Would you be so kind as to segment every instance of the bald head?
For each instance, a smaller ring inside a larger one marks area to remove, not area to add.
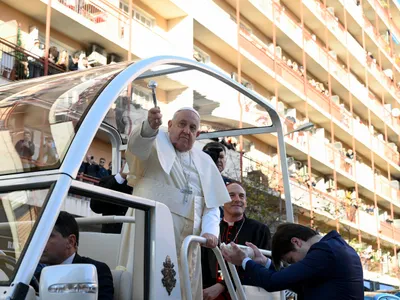
[[[246,193],[244,189],[240,184],[236,183],[232,183],[227,186],[227,189],[231,199],[231,202],[225,203],[224,206],[224,216],[227,221],[231,221],[233,222],[239,220],[243,217],[247,203]]]

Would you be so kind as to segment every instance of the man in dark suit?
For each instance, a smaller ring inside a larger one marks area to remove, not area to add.
[[[99,300],[113,300],[114,293],[113,278],[109,267],[104,263],[86,257],[82,257],[77,253],[77,249],[79,242],[79,228],[75,219],[71,214],[62,211],[59,215],[54,228],[51,234],[41,257],[39,266],[35,274],[36,279],[40,279],[40,274],[43,267],[48,265],[71,264],[91,264],[95,266],[97,270],[99,290],[98,297]]]
[[[99,183],[99,186],[116,191],[123,193],[132,195],[133,188],[127,185],[127,173],[123,173],[123,168],[121,168],[121,172],[115,175],[112,175],[102,178]],[[96,213],[100,213],[105,216],[110,215],[124,216],[127,211],[127,207],[98,200],[92,199],[90,203],[91,209]],[[122,223],[117,223],[115,224],[103,224],[101,232],[105,233],[121,233],[122,227]]]
[[[227,244],[233,242],[244,245],[246,241],[250,241],[262,249],[270,249],[271,239],[270,229],[264,224],[249,218],[245,214],[245,209],[247,205],[246,190],[238,183],[229,183],[227,188],[232,201],[224,204],[224,208],[225,214],[220,223],[220,233],[219,242]],[[203,248],[201,256],[202,262],[203,288],[203,299],[210,300],[230,299],[225,283],[219,275],[219,267],[215,256],[211,249]],[[247,277],[242,268],[237,268],[238,274],[242,284],[247,284],[252,279]]]
[[[312,300],[320,299],[331,300],[345,299],[350,300],[364,300],[363,272],[360,259],[355,250],[347,244],[339,234],[333,230],[323,237],[310,228],[297,224],[287,223],[279,226],[272,240],[272,262],[278,271],[283,261],[291,265],[278,272],[269,267],[271,261],[261,254],[257,247],[250,243],[246,244],[254,250],[254,260],[248,258],[244,252],[238,248],[236,244],[231,243],[232,249],[223,249],[224,258],[236,265],[240,265],[253,280],[252,284],[263,288],[270,292],[291,289],[301,294],[303,299]]]

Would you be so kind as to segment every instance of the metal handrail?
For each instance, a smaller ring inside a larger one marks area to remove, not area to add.
[[[228,264],[228,265],[230,269],[233,280],[236,286],[239,291],[238,292],[242,299],[245,300],[247,299],[243,289],[243,287],[240,281],[236,268],[233,264],[229,263]],[[264,255],[268,257],[272,257],[272,252],[269,250],[259,249],[260,252]],[[285,292],[286,291],[280,291],[280,296],[281,300],[285,300],[286,299]],[[242,245],[237,244],[238,247],[244,250],[250,248],[250,247]]]
[[[180,260],[183,273],[181,278],[183,282],[181,283],[182,285],[186,300],[192,300],[191,285],[189,273],[189,267],[188,256],[189,246],[193,243],[198,243],[201,245],[205,245],[207,239],[199,236],[189,235],[184,240],[181,249]],[[212,249],[214,253],[221,268],[222,273],[228,290],[232,300],[239,300],[237,295],[234,289],[231,279],[220,250],[218,247]]]
[[[228,266],[234,283],[235,283],[237,293],[239,294],[239,298],[242,300],[247,300],[244,290],[237,272],[236,267],[236,266],[231,263],[228,262]]]

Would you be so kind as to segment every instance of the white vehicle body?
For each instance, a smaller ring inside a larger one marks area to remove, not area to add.
[[[184,242],[181,259],[176,254],[172,217],[168,207],[154,199],[145,199],[107,189],[80,181],[78,175],[79,169],[92,142],[97,136],[109,138],[112,149],[113,174],[119,172],[122,151],[126,148],[124,137],[111,125],[105,122],[118,97],[125,88],[137,80],[158,79],[183,73],[197,72],[227,86],[264,109],[271,121],[269,126],[249,126],[245,128],[232,126],[222,131],[205,132],[199,136],[199,140],[220,137],[275,133],[278,141],[287,216],[287,221],[293,221],[293,216],[282,126],[278,115],[272,106],[261,97],[210,67],[185,58],[164,56],[152,58],[133,63],[117,64],[85,71],[51,76],[0,87],[1,140],[0,192],[6,217],[0,221],[0,236],[2,231],[13,240],[0,256],[0,270],[11,262],[2,264],[2,260],[11,255],[15,265],[8,274],[0,274],[0,299],[97,299],[97,275],[92,265],[62,265],[45,268],[40,279],[40,293],[36,296],[31,284],[34,273],[60,211],[74,206],[81,198],[99,199],[109,203],[135,208],[144,220],[144,226],[131,242],[134,248],[134,265],[132,269],[118,266],[119,243],[121,236],[103,233],[81,232],[79,253],[107,263],[113,271],[114,283],[116,293],[114,299],[191,299],[188,269],[179,280],[177,264],[179,259],[187,267],[187,249],[190,242],[204,243],[204,238],[190,236]],[[43,122],[45,129],[35,131],[34,139],[43,144],[47,137],[43,132],[50,136],[57,149],[57,163],[50,165],[45,163],[46,157],[41,146],[36,158],[19,156],[14,151],[15,134],[21,134],[15,128],[25,128],[40,120],[40,113],[45,111]],[[233,299],[251,299],[279,299],[279,295],[269,295],[264,291],[247,287],[243,289],[238,280],[236,270],[231,268],[233,279],[236,283],[237,291],[233,290],[229,274],[224,270],[226,280]],[[135,223],[135,217],[113,216],[85,216],[77,219],[79,226],[110,223]],[[22,210],[33,214],[38,213],[36,218],[25,220],[20,217]],[[179,106],[192,106],[182,101]],[[183,285],[186,297],[180,294]],[[17,126],[18,118],[24,122]],[[216,255],[220,257],[220,251],[216,249]],[[82,90],[88,93],[83,96]],[[95,91],[88,89],[92,86]]]

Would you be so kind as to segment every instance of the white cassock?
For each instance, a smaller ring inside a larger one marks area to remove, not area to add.
[[[130,136],[125,157],[130,170],[128,184],[134,187],[133,195],[159,201],[167,205],[172,214],[174,225],[176,247],[178,258],[179,273],[182,274],[181,267],[179,261],[180,249],[184,239],[189,235],[201,235],[209,233],[219,237],[219,230],[220,216],[218,207],[231,200],[219,171],[210,157],[200,150],[194,148],[187,152],[180,152],[176,151],[169,139],[168,133],[161,130],[153,131],[147,120],[134,128]],[[200,247],[194,243],[189,251],[189,270],[191,279],[193,299],[202,299],[202,285]],[[122,241],[119,265],[133,266],[132,246],[127,244],[134,234],[130,224],[123,224]],[[127,215],[134,216],[134,209],[129,209]]]

